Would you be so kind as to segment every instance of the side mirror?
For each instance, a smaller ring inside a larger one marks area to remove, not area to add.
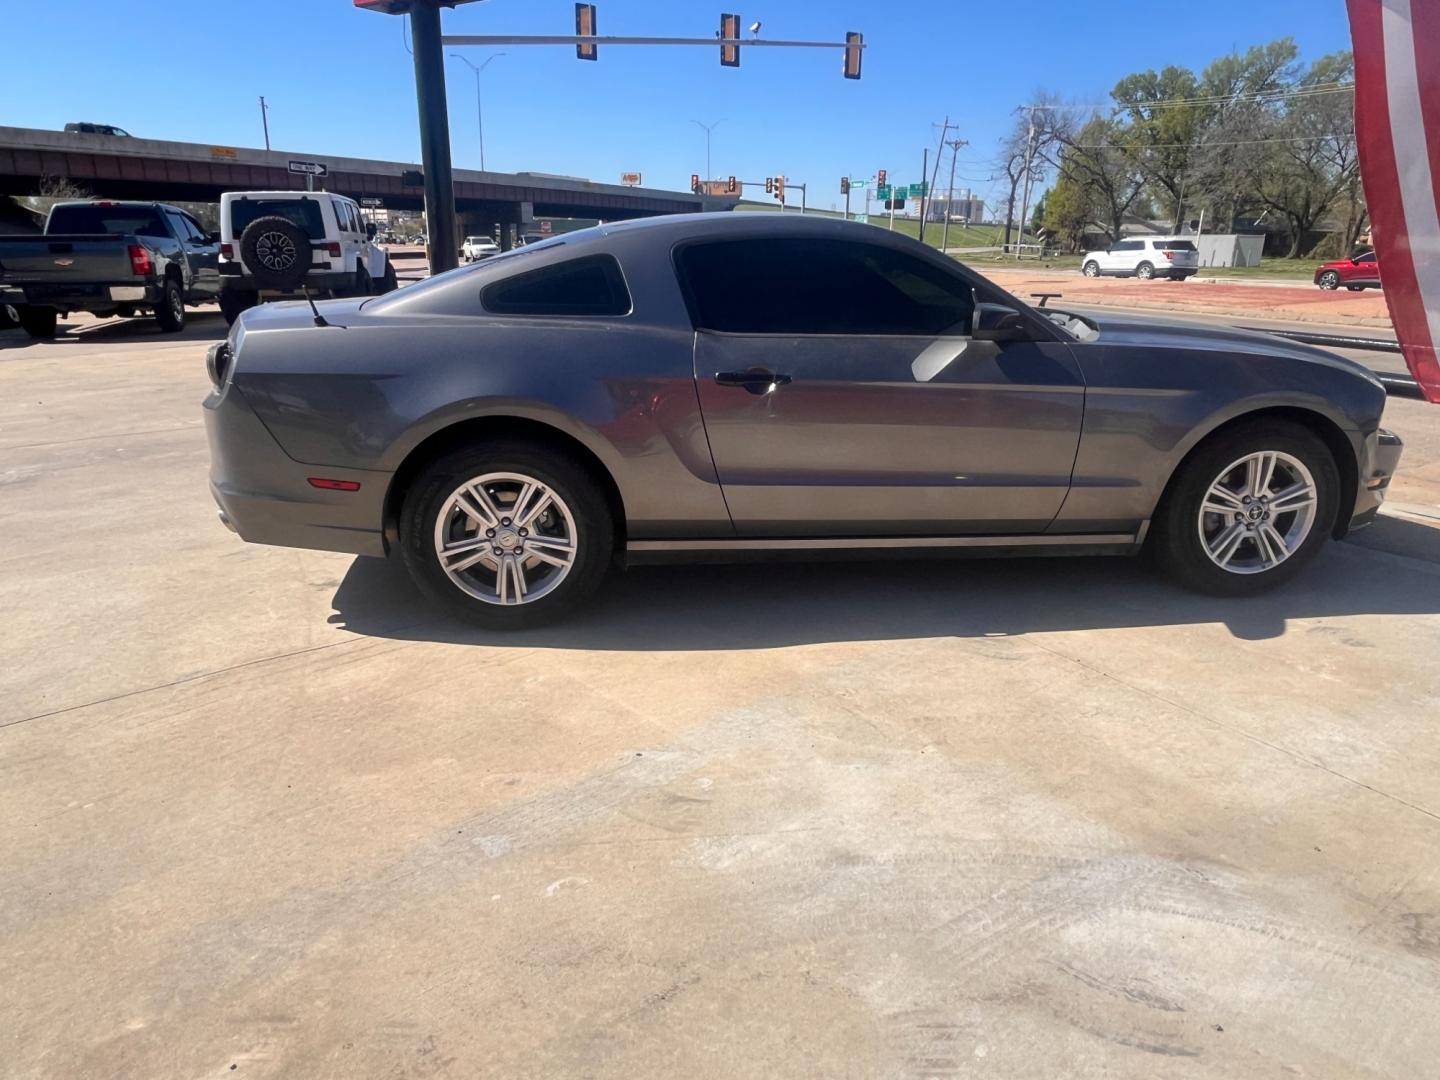
[[[373,240],[377,234],[378,229],[376,223],[372,222],[368,222],[365,227],[367,238]]]
[[[1027,336],[1024,319],[1020,312],[1013,308],[1004,305],[989,303],[981,303],[976,306],[972,323],[971,339],[977,341],[1002,342],[1024,340]]]

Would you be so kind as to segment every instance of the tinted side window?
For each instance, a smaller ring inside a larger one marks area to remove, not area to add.
[[[1364,264],[1376,262],[1376,257],[1374,253],[1363,254],[1355,259],[1355,262]]]
[[[911,255],[874,245],[834,240],[753,239],[696,244],[681,250],[677,261],[698,328],[726,332],[796,335],[829,334],[937,335],[946,332],[968,334],[974,299],[967,282]]]
[[[1143,241],[1121,241],[1115,245],[1114,250],[1119,251],[1138,251],[1143,250]]]
[[[618,264],[610,255],[594,255],[580,258],[514,276],[487,286],[481,291],[481,301],[486,310],[498,314],[569,316],[617,316],[627,314],[631,308],[631,300]]]

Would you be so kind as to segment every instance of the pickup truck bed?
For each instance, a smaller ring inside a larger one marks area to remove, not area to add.
[[[99,315],[133,315],[144,309],[153,312],[161,330],[178,330],[184,325],[184,304],[216,301],[218,297],[218,238],[206,235],[183,211],[162,204],[96,201],[59,203],[52,207],[43,235],[0,235],[0,303],[16,307],[23,327],[34,337],[53,337],[58,316],[81,310]],[[109,226],[111,231],[63,231],[65,224]]]

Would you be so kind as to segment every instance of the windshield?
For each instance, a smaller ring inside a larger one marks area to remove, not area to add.
[[[293,199],[258,199],[245,198],[232,201],[230,205],[231,236],[239,237],[247,226],[260,217],[272,215],[281,216],[300,226],[312,240],[325,240],[325,225],[318,200],[301,198]]]
[[[46,229],[47,234],[89,234],[114,233],[155,237],[166,237],[170,235],[156,209],[148,206],[78,204],[62,205],[52,208]]]

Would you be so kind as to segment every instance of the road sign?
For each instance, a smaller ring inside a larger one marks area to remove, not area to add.
[[[883,201],[888,200],[892,197],[892,187],[888,184],[882,184],[877,187],[876,192],[876,198]]]
[[[379,208],[383,207],[383,199],[376,197],[362,197],[359,201],[362,206],[370,208]]]
[[[864,188],[868,186],[870,182],[867,180],[862,180],[850,179],[850,186],[853,188]]]
[[[287,170],[291,173],[324,178],[328,176],[328,166],[323,163],[305,161],[289,160]]]
[[[910,184],[908,187],[908,195],[912,198],[920,198],[928,193],[928,182],[924,182],[917,184]]]
[[[625,186],[640,186],[642,183],[642,173],[638,172],[625,172],[621,174],[621,184]]]
[[[853,221],[854,220],[860,223],[868,223],[869,218],[868,214],[861,213],[854,215]]]

